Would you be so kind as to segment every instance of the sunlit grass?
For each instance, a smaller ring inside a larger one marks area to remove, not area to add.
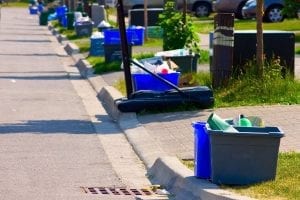
[[[277,168],[276,179],[273,181],[269,181],[261,183],[244,186],[221,186],[223,189],[262,200],[267,200],[271,199],[278,200],[293,200],[300,199],[300,153],[290,152],[283,153],[279,153]],[[184,165],[185,165],[190,169],[194,169],[194,161],[182,161]]]
[[[299,46],[298,47],[297,46],[295,50],[296,54],[300,54],[300,46]]]
[[[264,30],[273,30],[292,31],[296,31],[300,30],[300,24],[298,19],[286,19],[282,22],[274,23],[263,23],[263,26]],[[236,20],[234,23],[234,29],[237,30],[256,30],[256,21],[254,20]],[[199,21],[194,21],[197,33],[208,33],[214,30],[214,21],[209,22],[205,21],[206,22],[202,22],[198,20]]]

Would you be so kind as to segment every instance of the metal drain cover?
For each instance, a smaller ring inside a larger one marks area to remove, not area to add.
[[[111,195],[130,196],[145,196],[158,195],[151,190],[145,189],[123,188],[125,187],[82,187],[85,192],[85,193],[92,194],[107,195]]]

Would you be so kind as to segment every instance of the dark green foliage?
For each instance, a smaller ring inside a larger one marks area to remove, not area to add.
[[[180,49],[184,47],[190,49],[195,52],[199,52],[198,41],[199,43],[199,38],[195,31],[193,23],[190,16],[186,15],[186,17],[184,17],[183,13],[175,9],[175,2],[172,0],[168,0],[165,5],[164,11],[159,17],[159,24],[163,30],[163,49],[165,50]]]
[[[300,1],[294,0],[286,0],[284,1],[285,5],[283,9],[283,14],[288,18],[295,18],[297,17],[297,13],[300,8]]]

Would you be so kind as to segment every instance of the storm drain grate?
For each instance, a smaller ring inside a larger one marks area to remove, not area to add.
[[[85,192],[86,193],[92,194],[109,195],[114,195],[139,196],[144,196],[157,195],[152,190],[144,189],[124,188],[114,187],[83,187],[83,189]]]

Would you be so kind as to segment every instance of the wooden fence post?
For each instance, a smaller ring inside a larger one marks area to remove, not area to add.
[[[233,57],[234,35],[234,13],[220,13],[215,16],[214,21],[213,47],[213,63],[211,68],[212,82],[213,87],[216,88],[227,86],[233,70]]]

